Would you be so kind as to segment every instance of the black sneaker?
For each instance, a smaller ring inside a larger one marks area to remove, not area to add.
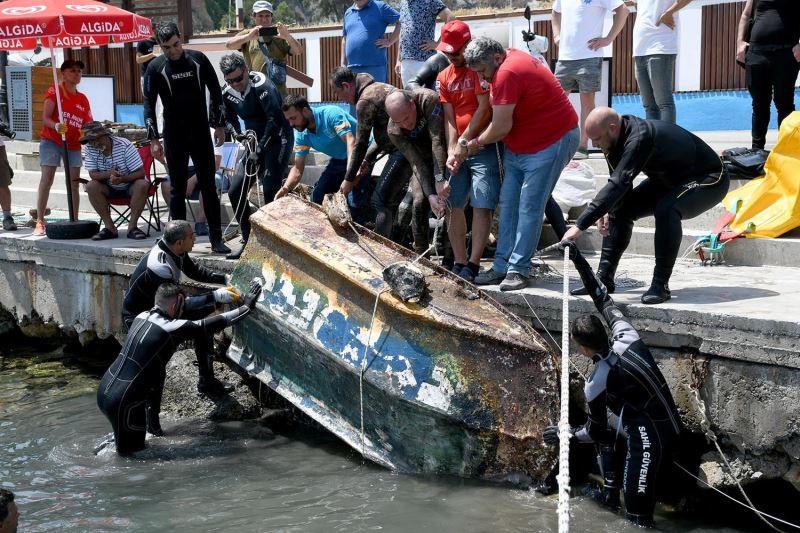
[[[504,292],[522,289],[528,286],[528,277],[516,272],[509,272],[499,286],[499,289]]]
[[[3,229],[3,230],[8,231],[15,231],[18,229],[15,223],[13,218],[10,216],[8,216],[3,218],[3,223],[2,221]]]
[[[668,285],[653,281],[648,291],[643,294],[641,298],[642,303],[645,304],[651,305],[663,303],[671,298],[671,292]]]
[[[197,387],[198,392],[207,396],[214,397],[227,395],[235,389],[235,387],[229,383],[223,382],[214,377],[208,378],[200,377]]]
[[[231,260],[239,260],[244,250],[244,245],[242,245],[237,251],[233,252],[230,253],[226,255],[226,259]]]
[[[231,254],[231,249],[227,246],[226,246],[222,240],[214,240],[211,244],[212,252],[219,254]]]

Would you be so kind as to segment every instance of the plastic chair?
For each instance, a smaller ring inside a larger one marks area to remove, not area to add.
[[[134,143],[142,160],[145,172],[145,178],[150,184],[146,201],[145,207],[140,218],[146,223],[147,228],[146,235],[150,237],[150,230],[161,231],[161,226],[159,217],[160,207],[158,188],[163,179],[158,177],[154,158],[152,154],[149,142],[147,140]],[[114,223],[116,227],[129,221],[130,215],[130,198],[108,198],[110,208],[116,216]]]

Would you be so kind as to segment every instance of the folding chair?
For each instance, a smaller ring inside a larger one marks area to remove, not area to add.
[[[161,231],[160,218],[160,204],[158,192],[159,186],[163,179],[157,176],[155,161],[148,140],[134,142],[142,160],[146,179],[150,185],[144,209],[140,218],[146,223],[147,227],[146,235],[150,237],[150,230]],[[117,228],[123,223],[128,222],[130,217],[130,198],[108,198],[110,208],[116,216],[114,224]]]

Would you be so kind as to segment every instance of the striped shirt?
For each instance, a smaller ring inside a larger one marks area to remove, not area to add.
[[[143,163],[138,151],[134,145],[127,139],[113,135],[109,137],[112,141],[112,149],[111,154],[107,155],[100,149],[89,144],[85,145],[84,160],[84,165],[88,172],[95,171],[103,172],[111,170],[116,166],[120,171],[121,175],[126,176],[131,174],[137,171],[143,167]],[[113,185],[110,182],[106,184],[112,188],[119,190],[126,190],[130,183],[126,183]]]

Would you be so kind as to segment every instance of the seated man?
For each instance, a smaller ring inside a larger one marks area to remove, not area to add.
[[[596,442],[599,446],[598,462],[604,481],[603,491],[596,494],[601,503],[614,509],[619,507],[620,480],[625,497],[626,518],[639,526],[652,527],[656,493],[656,481],[661,470],[668,464],[682,429],[682,424],[675,404],[666,382],[647,346],[643,342],[632,325],[610,298],[606,289],[593,272],[572,241],[564,240],[585,287],[612,333],[609,337],[599,317],[591,314],[580,315],[572,324],[570,333],[581,353],[595,362],[595,368],[585,385],[585,394],[589,410],[588,420],[584,426],[570,430],[576,440],[583,442]],[[617,428],[608,428],[608,410],[618,418],[618,423],[627,439],[627,452],[623,479],[615,470],[612,459]],[[558,428],[552,425],[543,432],[545,444],[558,445]]]
[[[276,199],[292,191],[301,180],[305,167],[306,157],[312,148],[327,155],[331,158],[313,188],[311,200],[317,204],[321,204],[325,194],[338,191],[346,173],[349,158],[355,145],[354,131],[356,123],[355,119],[340,107],[335,105],[318,106],[312,109],[306,99],[302,96],[288,95],[284,100],[282,108],[286,118],[295,130],[295,161],[285,182],[276,195]],[[349,196],[351,207],[354,207],[353,196],[359,194],[355,189]],[[369,180],[361,180],[358,185],[366,184]]]
[[[630,242],[635,221],[647,216],[655,216],[655,264],[651,286],[641,299],[644,304],[659,304],[671,298],[668,283],[680,248],[682,237],[682,220],[693,218],[713,207],[723,199],[729,188],[729,177],[720,157],[699,137],[674,124],[656,120],[646,120],[630,115],[621,116],[610,107],[598,107],[588,114],[586,121],[586,131],[593,144],[604,151],[611,172],[609,180],[565,235],[566,239],[575,240],[596,221],[603,238],[598,276],[612,294],[615,288],[614,277],[620,258]],[[642,172],[647,178],[634,188],[633,181]],[[582,289],[575,289],[572,294],[587,294]]]
[[[118,356],[108,369],[101,380],[97,395],[98,407],[112,424],[118,454],[127,454],[143,449],[145,445],[146,427],[150,427],[147,408],[148,400],[154,390],[159,397],[162,393],[166,374],[166,365],[181,342],[200,336],[210,336],[240,320],[254,308],[262,286],[254,281],[248,294],[238,308],[212,317],[194,321],[181,319],[186,298],[182,289],[174,283],[162,283],[155,293],[155,307],[136,316],[131,325],[126,342]],[[205,297],[210,305],[215,300],[210,292]],[[236,291],[232,288],[224,288],[219,291]]]
[[[194,262],[189,254],[193,248],[196,238],[189,222],[182,220],[174,220],[167,223],[162,237],[140,261],[132,274],[129,287],[123,302],[122,317],[125,326],[129,331],[136,316],[152,307],[155,293],[159,286],[168,282],[179,283],[182,274],[193,280],[206,283],[223,284],[227,282],[224,274],[214,272]],[[198,364],[199,378],[197,388],[199,393],[211,396],[223,395],[232,391],[234,387],[215,378],[213,367],[213,337],[209,335],[200,335],[194,338],[195,350]],[[214,305],[210,304],[205,294],[186,298],[186,319],[202,319],[215,311]],[[152,433],[157,434],[161,431],[157,423],[161,399],[159,393],[148,400],[148,423]],[[232,303],[234,296],[224,291],[214,291],[214,302],[219,303]]]
[[[92,237],[93,241],[117,238],[118,233],[110,213],[108,198],[130,198],[130,211],[127,238],[140,240],[146,238],[146,234],[138,228],[137,224],[146,203],[150,185],[144,177],[144,169],[142,160],[135,146],[127,139],[115,136],[99,122],[92,121],[83,126],[80,143],[86,145],[84,156],[84,164],[91,179],[86,185],[86,191],[92,205],[103,221],[104,227],[100,232]]]

